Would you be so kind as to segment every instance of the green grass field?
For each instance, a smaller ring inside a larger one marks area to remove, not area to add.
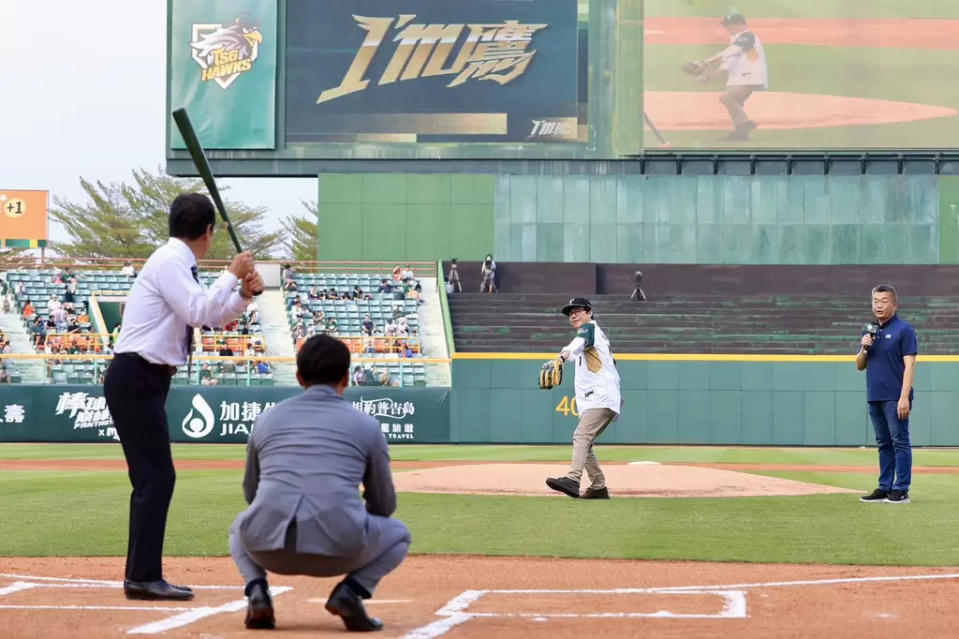
[[[612,499],[608,502],[582,502],[556,497],[501,497],[419,494],[400,494],[398,516],[410,526],[414,540],[412,551],[418,554],[446,553],[720,561],[959,566],[959,515],[954,505],[959,499],[959,483],[952,474],[917,474],[914,478],[913,503],[906,506],[860,504],[854,495],[821,495],[798,497]],[[0,472],[0,556],[122,555],[125,551],[129,486],[125,472],[45,471]],[[226,535],[230,522],[243,507],[240,485],[242,470],[180,470],[169,521],[165,551],[168,555],[227,555]],[[821,465],[876,465],[876,452],[870,449],[849,449],[599,446],[600,460],[639,460]],[[391,453],[396,460],[567,461],[568,446],[394,446]],[[118,445],[56,445],[2,444],[0,459],[121,459]],[[865,491],[875,486],[875,472],[835,473],[827,470],[802,472],[788,470],[762,474]],[[176,459],[244,459],[242,445],[175,445]],[[959,467],[959,450],[915,450],[916,466]]]

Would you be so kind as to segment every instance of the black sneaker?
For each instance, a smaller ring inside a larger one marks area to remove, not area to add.
[[[884,501],[885,503],[898,504],[907,504],[911,502],[907,491],[899,490],[892,490]]]
[[[607,488],[605,487],[597,489],[590,487],[583,492],[581,496],[582,499],[603,499],[607,500],[610,499],[609,493]]]
[[[884,501],[891,494],[881,489],[877,488],[871,493],[867,495],[860,497],[860,501],[870,503],[880,503]]]

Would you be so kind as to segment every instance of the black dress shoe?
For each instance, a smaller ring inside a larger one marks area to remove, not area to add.
[[[602,499],[606,500],[610,499],[609,493],[607,488],[605,487],[597,489],[590,487],[581,495],[581,499]]]
[[[249,629],[275,629],[275,620],[271,597],[265,580],[258,580],[248,587],[248,605],[245,626]]]
[[[359,595],[353,592],[351,588],[344,582],[340,582],[332,591],[325,606],[330,613],[341,617],[347,629],[351,631],[377,631],[383,628],[382,622],[378,619],[369,617]]]
[[[559,478],[546,478],[546,485],[550,488],[556,491],[561,492],[573,498],[579,498],[579,483],[567,477],[563,477]]]
[[[188,600],[193,598],[194,594],[190,588],[186,587],[177,586],[170,584],[163,579],[153,581],[140,582],[128,580],[124,581],[124,592],[127,599],[148,600]]]

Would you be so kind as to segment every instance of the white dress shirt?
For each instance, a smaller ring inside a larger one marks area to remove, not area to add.
[[[115,347],[115,353],[136,353],[151,363],[178,366],[186,364],[188,353],[187,327],[224,325],[241,314],[247,303],[235,289],[238,279],[225,270],[208,290],[193,279],[191,268],[197,265],[195,256],[185,242],[171,237],[167,244],[159,248],[150,256],[130,290],[123,315],[121,333]]]

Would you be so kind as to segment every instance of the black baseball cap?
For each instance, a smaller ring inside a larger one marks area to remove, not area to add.
[[[589,313],[592,310],[590,301],[586,298],[578,297],[569,300],[569,303],[562,308],[562,313],[567,316],[569,316],[572,310],[576,308],[582,308]]]
[[[734,13],[728,15],[723,18],[722,23],[724,25],[739,24],[744,25],[746,24],[746,20],[744,16],[738,13]]]

